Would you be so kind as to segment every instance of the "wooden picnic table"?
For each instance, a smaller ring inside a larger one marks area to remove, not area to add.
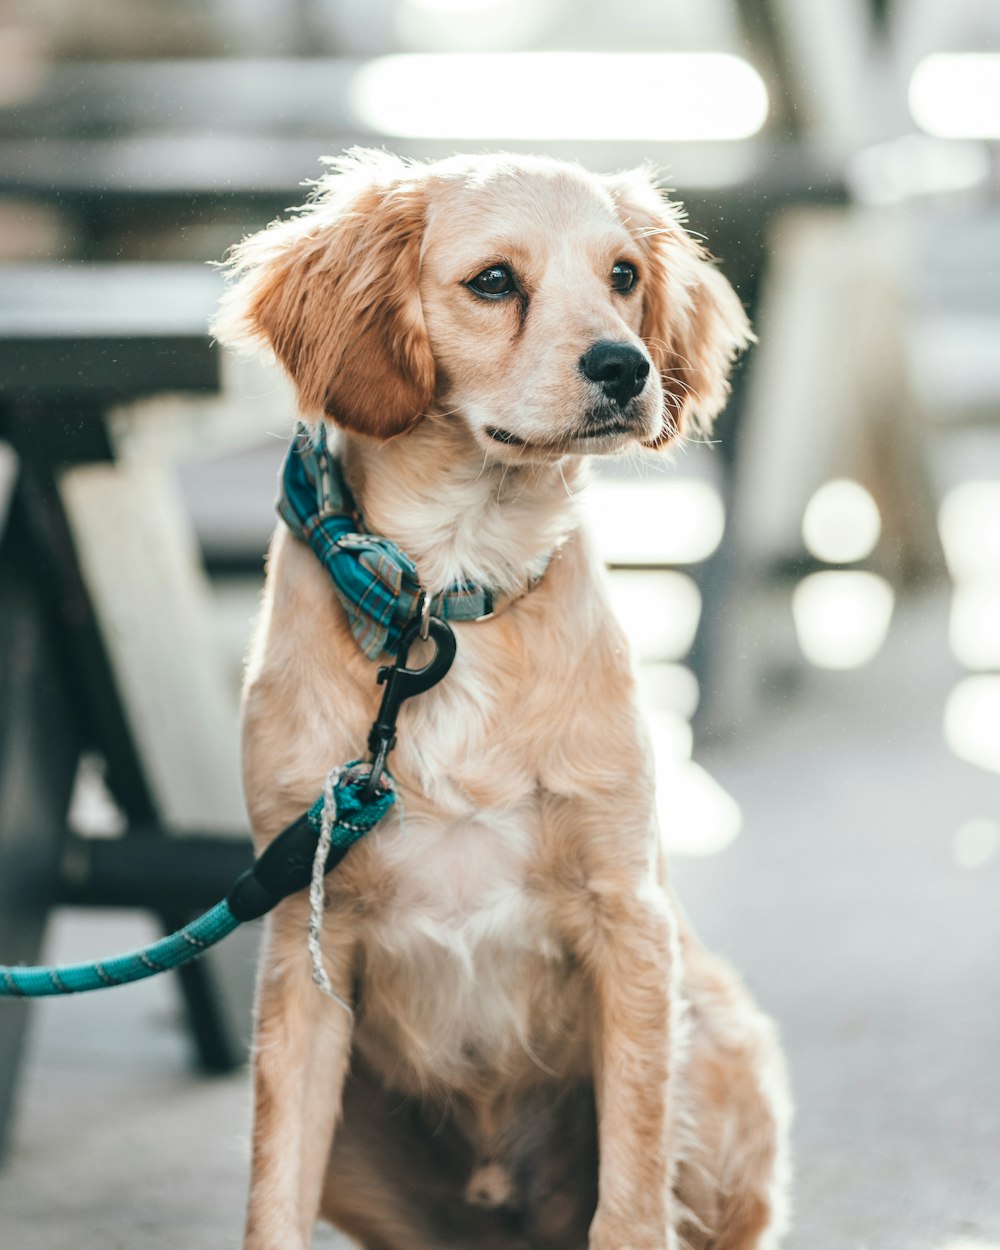
[[[112,405],[169,391],[204,395],[218,391],[219,363],[205,326],[219,291],[219,276],[197,266],[40,265],[0,268],[0,963],[38,963],[48,913],[61,902],[147,908],[170,929],[219,898],[251,859],[248,841],[204,833],[170,837],[137,742],[67,514],[60,479],[68,468],[113,460],[106,419]],[[224,1069],[241,1060],[245,1020],[230,1021],[212,986],[212,967],[200,961],[179,977],[200,1059],[209,1068]],[[67,830],[67,813],[81,755],[88,750],[106,760],[108,788],[128,823],[123,837],[98,841],[79,837]],[[9,1000],[0,1006],[0,1151],[9,1125],[28,1004]]]

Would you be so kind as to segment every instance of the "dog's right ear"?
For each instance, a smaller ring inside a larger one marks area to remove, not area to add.
[[[324,415],[347,429],[385,440],[406,431],[421,419],[431,402],[435,387],[435,365],[426,331],[418,289],[420,252],[425,216],[425,199],[420,171],[387,154],[355,152],[335,163],[335,171],[321,179],[315,198],[293,219],[277,222],[236,246],[226,264],[232,280],[212,326],[216,338],[230,346],[267,342],[295,384],[302,414],[309,419]]]

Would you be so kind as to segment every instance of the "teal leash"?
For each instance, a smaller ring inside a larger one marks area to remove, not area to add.
[[[140,949],[103,960],[68,965],[28,967],[0,965],[0,998],[31,998],[78,993],[124,985],[183,966],[197,958],[244,923],[264,915],[285,897],[306,888],[310,883],[315,852],[322,827],[324,800],[321,796],[308,811],[279,834],[250,869],[238,878],[227,897],[180,930]],[[396,790],[387,775],[377,779],[373,796],[367,797],[372,767],[359,761],[345,767],[333,791],[337,814],[331,826],[330,845],[324,872],[328,872],[342,860],[351,846],[383,818],[396,799]]]
[[[238,878],[226,898],[183,928],[141,949],[103,960],[70,965],[26,967],[0,965],[0,998],[32,998],[84,992],[122,985],[184,966],[224,939],[241,924],[265,915],[286,897],[312,885],[320,838],[329,848],[322,868],[323,876],[339,864],[354,843],[376,826],[396,800],[395,785],[384,771],[388,755],[396,743],[396,719],[404,701],[436,685],[450,669],[457,648],[454,635],[448,624],[424,613],[404,629],[395,665],[378,668],[377,682],[386,686],[378,713],[367,740],[372,763],[358,761],[334,770],[328,780],[336,784],[270,843],[251,868]],[[406,668],[410,646],[419,638],[434,642],[434,656],[420,669]],[[310,934],[315,973],[319,965],[318,933]],[[326,822],[323,815],[332,808],[336,816]],[[320,973],[316,982],[330,992]]]
[[[101,961],[58,966],[0,966],[0,997],[33,998],[101,989],[129,983],[186,964],[231,933],[241,922],[231,911],[224,899],[183,929],[145,947]]]

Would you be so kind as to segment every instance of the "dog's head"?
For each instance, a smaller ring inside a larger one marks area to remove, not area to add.
[[[515,156],[460,157],[429,164],[410,164],[381,152],[355,152],[336,162],[305,211],[242,242],[229,263],[234,279],[213,329],[223,343],[267,342],[294,381],[304,417],[327,417],[346,429],[383,440],[403,433],[430,413],[465,423],[486,454],[508,462],[617,451],[632,444],[659,447],[692,423],[704,429],[725,403],[731,362],[750,334],[736,294],[681,224],[677,207],[662,199],[643,172],[600,178],[570,164]]]

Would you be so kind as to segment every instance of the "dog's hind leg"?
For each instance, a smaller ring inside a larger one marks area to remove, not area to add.
[[[348,1010],[323,995],[312,982],[305,946],[306,914],[300,897],[284,901],[268,920],[258,987],[254,1049],[254,1121],[251,1177],[244,1250],[306,1250],[310,1244],[349,1057],[352,1023]],[[324,934],[324,950],[332,987],[348,1001],[351,993],[353,940],[346,934]]]
[[[775,1250],[787,1219],[787,1138],[791,1108],[783,1062],[771,1022],[757,1010],[735,975],[723,962],[696,947],[685,952],[684,992],[688,1002],[689,1045],[682,1084],[685,1091],[680,1110],[684,1141],[675,1182],[681,1208],[693,1213],[680,1225],[681,1242],[694,1250]]]

